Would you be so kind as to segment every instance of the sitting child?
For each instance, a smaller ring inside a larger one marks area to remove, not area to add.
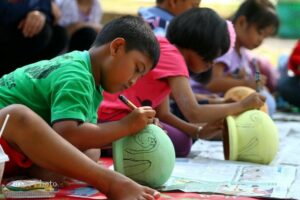
[[[279,23],[274,6],[267,0],[246,0],[239,8],[234,15],[232,20],[233,20],[234,27],[236,34],[236,40],[235,47],[226,54],[221,57],[217,58],[214,62],[213,72],[211,81],[206,86],[207,89],[212,92],[224,93],[231,88],[237,86],[247,86],[256,89],[255,72],[256,74],[255,65],[259,69],[261,68],[259,60],[251,56],[247,50],[257,48],[263,41],[267,37],[275,33],[278,27]],[[269,110],[269,114],[271,115],[276,111],[276,106],[274,98],[268,91],[266,87],[263,88],[261,93],[267,97],[267,103]],[[263,86],[266,84],[266,77],[261,74],[260,84]],[[264,70],[258,70],[262,72]]]
[[[187,10],[193,8],[198,7],[201,1],[202,0],[181,0],[177,1],[169,0],[156,0],[156,6],[151,7],[147,8],[140,8],[138,11],[138,15],[142,17],[150,26],[156,35],[161,36],[165,36],[166,34],[167,28],[171,21],[175,16],[177,16]]]
[[[11,115],[9,122],[0,141],[10,160],[4,172],[5,176],[25,173],[44,180],[48,178],[53,179],[60,176],[49,172],[48,170],[64,175],[84,180],[95,186],[107,195],[109,199],[154,199],[156,195],[155,190],[141,186],[125,177],[109,170],[104,170],[95,163],[99,160],[100,148],[128,135],[136,134],[148,124],[152,122],[156,112],[150,107],[141,107],[136,109],[120,121],[97,125],[97,110],[103,98],[102,94],[104,90],[110,93],[119,92],[131,86],[142,76],[148,73],[157,63],[159,56],[159,44],[152,31],[140,17],[124,16],[108,23],[98,35],[92,47],[87,51],[74,51],[54,58],[50,60],[43,60],[17,69],[9,74],[3,76],[0,80],[0,120],[2,124],[7,113]],[[80,151],[92,153],[91,155],[95,160],[86,157]],[[25,106],[13,105],[17,103]]]
[[[101,30],[101,26],[100,22],[102,17],[102,11],[100,2],[97,0],[56,0],[56,4],[57,3],[61,11],[61,17],[59,21],[59,24],[67,29],[68,33],[70,39],[68,47],[68,51],[79,50],[88,50],[94,41],[96,37],[98,32]]]
[[[290,69],[293,73],[293,75],[289,75],[288,73],[282,75],[281,79],[279,81],[278,86],[278,90],[281,96],[289,103],[299,108],[300,108],[300,96],[299,92],[300,86],[300,40],[299,40],[296,45],[289,58],[287,66],[289,71]]]
[[[59,17],[55,3],[51,0],[24,0],[20,1],[4,0],[0,2],[0,53],[1,57],[0,62],[0,77],[12,71],[21,66],[44,59],[50,59],[58,55],[63,51],[67,43],[67,35],[66,30],[62,27],[57,25],[56,21]]]
[[[220,120],[229,115],[233,115],[247,110],[260,107],[264,102],[264,97],[256,93],[252,95],[240,102],[226,104],[206,105],[199,105],[189,84],[189,70],[195,73],[200,73],[205,71],[211,67],[212,60],[227,52],[230,45],[229,35],[226,21],[222,18],[214,11],[208,8],[192,8],[173,19],[168,28],[167,34],[167,38],[158,37],[161,55],[158,64],[155,69],[145,76],[140,79],[134,86],[121,93],[138,106],[151,106],[156,110],[158,119],[163,122],[163,128],[166,129],[169,136],[173,142],[177,156],[186,156],[190,151],[193,138],[208,138],[212,135],[206,135],[201,131],[202,125],[199,123],[215,123],[215,121]],[[104,100],[98,112],[99,119],[103,122],[119,120],[132,111],[118,99],[118,94],[110,94],[104,93]],[[169,97],[170,93],[188,122],[182,120],[171,113],[169,105]]]
[[[138,15],[142,17],[150,26],[154,32],[158,36],[166,36],[167,28],[173,18],[186,11],[192,8],[199,7],[202,0],[181,0],[177,1],[169,0],[156,0],[156,6],[151,7],[147,8],[139,8]],[[222,99],[215,95],[207,95],[203,94],[195,93],[196,99],[200,102],[218,103],[222,102]],[[195,74],[190,72],[191,77],[194,77],[202,83],[206,82],[210,79],[211,73],[211,68],[205,72]],[[176,110],[179,114],[180,112],[175,102],[171,102],[172,112]]]

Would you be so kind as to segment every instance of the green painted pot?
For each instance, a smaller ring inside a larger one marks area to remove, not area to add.
[[[224,155],[226,160],[243,161],[264,164],[269,164],[274,158],[278,150],[279,140],[278,131],[274,123],[270,117],[265,113],[259,110],[251,110],[243,113],[237,116],[228,116],[225,121],[225,127],[223,133],[223,139]]]
[[[119,172],[141,184],[155,188],[162,186],[170,177],[174,167],[175,161],[175,151],[172,143],[170,139],[166,133],[159,127],[155,125],[148,125],[147,127],[137,134],[132,136],[128,136],[121,139],[113,143],[113,153],[114,169]]]

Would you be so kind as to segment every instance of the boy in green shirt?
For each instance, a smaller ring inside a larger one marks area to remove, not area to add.
[[[5,116],[9,113],[10,117],[0,142],[4,150],[11,158],[5,170],[5,175],[16,175],[16,167],[19,174],[20,168],[24,172],[32,172],[40,177],[48,173],[42,169],[47,169],[63,175],[86,181],[96,187],[111,199],[153,199],[158,197],[157,192],[149,188],[141,186],[129,179],[112,171],[104,169],[80,152],[103,147],[122,137],[134,134],[141,130],[148,124],[153,122],[155,111],[150,107],[140,107],[134,110],[125,118],[119,121],[97,125],[97,110],[102,98],[102,90],[112,93],[119,92],[131,86],[142,76],[149,72],[157,63],[159,56],[159,45],[152,31],[139,17],[126,16],[121,18],[113,20],[103,27],[89,51],[76,51],[56,57],[50,60],[45,60],[22,67],[9,74],[3,76],[0,80],[0,125],[4,120]],[[95,161],[99,158],[95,153]]]

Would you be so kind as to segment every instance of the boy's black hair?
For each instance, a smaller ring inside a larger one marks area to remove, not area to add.
[[[245,16],[247,23],[251,25],[256,25],[259,30],[265,28],[269,26],[273,26],[275,28],[274,35],[277,31],[279,26],[279,21],[278,17],[276,13],[276,10],[273,4],[268,0],[245,0],[240,6],[233,16],[232,20],[234,24],[240,16]]]
[[[156,4],[163,3],[165,1],[163,0],[156,0]]]
[[[216,58],[226,53],[230,46],[230,38],[228,30],[226,21],[217,14],[216,12],[209,8],[192,8],[176,17],[172,20],[167,30],[167,39],[173,44],[180,48],[189,49],[194,51],[204,59],[205,61],[210,62]]]
[[[105,25],[96,37],[95,41],[92,46],[100,46],[108,43],[119,37],[124,38],[126,42],[126,48],[125,46],[127,52],[131,50],[137,50],[148,56],[152,59],[153,63],[152,69],[155,67],[159,59],[160,51],[160,47],[158,42],[153,32],[147,23],[146,24],[142,18],[134,16],[127,15],[119,18],[114,19]]]

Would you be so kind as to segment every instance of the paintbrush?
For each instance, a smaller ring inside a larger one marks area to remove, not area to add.
[[[119,95],[119,99],[124,103],[131,109],[133,110],[137,108],[137,106],[136,106],[129,100],[123,95]]]
[[[4,122],[0,131],[0,139],[2,135],[7,123],[10,116],[8,113],[5,118]]]

